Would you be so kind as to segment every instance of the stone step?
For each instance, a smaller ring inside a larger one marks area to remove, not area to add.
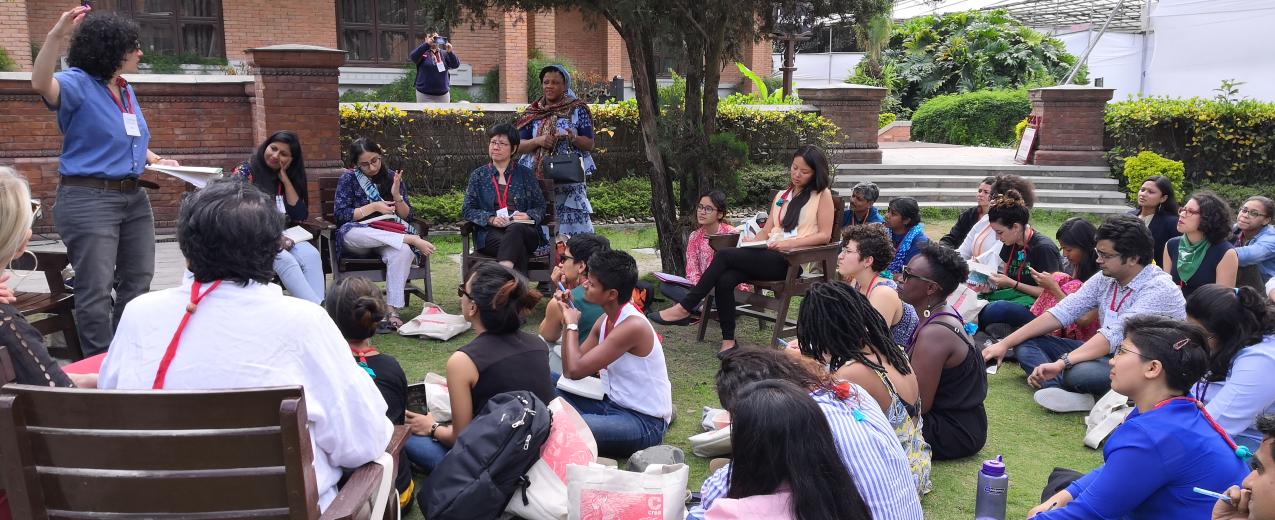
[[[1110,177],[1110,169],[1105,167],[1083,166],[993,165],[949,165],[945,164],[929,165],[887,164],[840,164],[836,166],[836,175],[931,175],[983,177],[1005,174],[1012,174],[1030,177],[1076,177],[1102,179]]]
[[[951,201],[972,204],[973,200],[973,190],[966,188],[944,188],[915,187],[911,188],[894,188],[890,189],[882,188],[880,198],[887,202],[891,199],[899,197],[911,197],[917,199],[923,206],[935,202]],[[1051,203],[1098,204],[1123,204],[1127,199],[1123,193],[1112,190],[1069,190],[1037,189],[1035,193],[1038,201]]]
[[[1123,204],[1090,204],[1043,202],[1038,202],[1034,205],[1034,209],[1074,213],[1087,213],[1101,215],[1117,215],[1126,213],[1131,207]],[[973,206],[973,201],[968,199],[963,201],[921,202],[922,207],[948,208],[965,209]],[[889,204],[882,195],[882,200],[875,204],[879,211],[884,212]]]
[[[957,188],[974,192],[984,176],[956,176],[925,174],[914,175],[847,174],[836,176],[832,186],[839,191],[847,191],[860,182],[873,182],[883,190],[906,188]],[[1038,189],[1075,190],[1119,190],[1119,183],[1115,179],[1105,178],[1073,177],[1052,177],[1026,176]]]

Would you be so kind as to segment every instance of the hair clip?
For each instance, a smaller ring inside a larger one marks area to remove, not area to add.
[[[1180,340],[1173,345],[1173,350],[1180,351],[1184,347],[1190,344],[1192,340],[1184,338],[1185,339]]]
[[[1238,295],[1240,291],[1240,288],[1238,287],[1234,287],[1233,290],[1234,294]]]

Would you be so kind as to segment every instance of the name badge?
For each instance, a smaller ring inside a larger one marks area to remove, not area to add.
[[[503,207],[496,210],[496,216],[500,218],[509,218],[510,214],[507,207]]]
[[[279,213],[286,213],[285,203],[283,195],[277,195],[275,199],[276,199],[276,206]]]
[[[441,58],[440,60],[436,62],[436,67],[438,72],[444,72],[446,71],[446,67],[445,63]]]
[[[123,122],[126,133],[126,135],[134,137],[140,137],[141,135],[138,119],[136,114],[130,113],[122,113]]]

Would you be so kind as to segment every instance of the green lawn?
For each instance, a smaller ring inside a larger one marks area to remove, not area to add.
[[[987,444],[979,455],[965,460],[934,463],[932,474],[934,489],[922,502],[928,519],[972,518],[976,477],[981,461],[1003,453],[1011,480],[1009,518],[1021,518],[1039,502],[1040,491],[1053,467],[1067,467],[1087,471],[1101,463],[1101,453],[1083,447],[1083,415],[1050,413],[1034,404],[1022,370],[1010,363],[990,379],[990,392],[986,402],[990,430]],[[695,327],[661,327],[678,418],[666,436],[665,442],[685,449],[691,470],[691,487],[695,490],[706,476],[707,460],[691,456],[687,438],[697,432],[702,405],[718,406],[713,381],[718,362],[714,356],[719,334],[712,324],[705,344],[694,341]],[[399,359],[410,380],[419,380],[428,372],[443,373],[446,357],[473,338],[472,331],[446,342],[385,335],[374,337],[375,346]],[[459,267],[448,255],[459,254],[459,239],[439,236],[436,240],[439,250],[432,261],[436,302],[449,312],[458,312],[458,302],[453,289],[459,281]],[[605,232],[617,248],[655,247],[654,229]],[[770,336],[747,320],[739,328],[739,339],[742,344],[766,345]],[[927,233],[936,239],[950,228],[952,221],[927,222]],[[528,321],[525,330],[534,333],[543,313],[543,305]],[[1052,236],[1060,222],[1041,222],[1038,229]],[[417,301],[404,313],[405,319],[419,312],[421,302]],[[640,264],[654,257],[638,255]],[[409,518],[422,518],[416,508]],[[667,306],[668,302],[658,302],[657,307]]]

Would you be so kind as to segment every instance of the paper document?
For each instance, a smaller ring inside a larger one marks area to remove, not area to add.
[[[151,170],[161,173],[180,179],[198,188],[203,188],[211,181],[223,177],[223,169],[218,167],[169,166],[155,165],[149,165],[145,168]]]
[[[600,378],[590,376],[577,380],[573,380],[563,376],[559,378],[556,386],[559,390],[595,400],[603,400],[606,390]]]
[[[767,247],[768,241],[764,240],[758,241],[743,241],[741,240],[736,247],[741,248],[763,248],[763,249]]]
[[[967,262],[969,269],[972,273],[978,273],[987,276],[989,276],[997,273],[997,267],[985,264],[969,259]]]
[[[669,283],[688,287],[693,285],[690,280],[684,277],[676,275],[661,272],[657,272],[653,274],[661,283]]]
[[[294,243],[307,242],[313,239],[313,235],[306,229],[300,226],[294,226],[284,230],[283,235],[289,239]]]

